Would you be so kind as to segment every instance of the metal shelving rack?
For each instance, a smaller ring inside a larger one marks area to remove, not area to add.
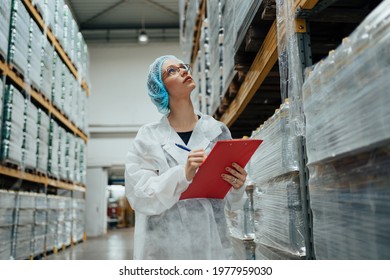
[[[89,141],[86,133],[79,128],[50,102],[45,98],[43,94],[30,87],[10,66],[0,60],[0,73],[4,78],[4,79],[8,77],[17,87],[28,92],[33,100],[34,100],[52,116],[61,123],[61,124],[75,135],[81,138],[85,142]],[[74,184],[51,178],[45,175],[39,174],[33,174],[5,166],[0,166],[0,174],[14,178],[18,178],[45,186],[52,186],[56,188],[73,191],[76,191],[85,193],[86,188],[84,185]],[[32,17],[38,24],[41,30],[46,30],[46,34],[51,44],[53,45],[63,61],[67,66],[77,80],[82,80],[81,86],[89,96],[90,95],[88,86],[85,81],[80,78],[77,70],[65,52],[57,39],[53,34],[49,28],[45,27],[45,24],[41,16],[33,5],[31,0],[22,0],[23,3]]]
[[[1,188],[7,190],[18,191],[31,191],[46,195],[51,194],[85,200],[86,186],[83,184],[70,181],[49,176],[47,173],[35,172],[32,170],[26,170],[17,166],[2,164],[0,167]],[[0,76],[10,84],[21,90],[28,92],[30,99],[59,123],[62,127],[87,143],[88,139],[87,133],[81,129],[62,112],[53,105],[44,94],[31,87],[16,70],[0,57]],[[49,42],[58,54],[62,61],[73,75],[76,81],[79,81],[81,87],[88,97],[90,94],[89,86],[79,72],[77,68],[71,61],[58,40],[50,29],[46,25],[42,17],[33,4],[32,0],[20,0],[23,4],[33,20],[37,23],[39,28],[44,32]],[[76,245],[73,235],[69,236],[70,246]],[[60,248],[54,247],[53,253],[65,247],[63,244]],[[85,230],[81,241],[86,240]],[[51,251],[45,247],[44,255],[49,251]],[[32,255],[28,257],[32,259],[37,256]],[[12,188],[8,187],[10,182],[13,186]],[[18,206],[15,206],[16,211]]]
[[[233,81],[229,87],[226,96],[230,94],[229,90],[235,89],[234,97],[223,105],[228,108],[220,115],[215,115],[215,117],[227,124],[230,127],[239,119],[241,114],[248,108],[254,96],[259,94],[259,89],[266,89],[270,87],[268,84],[264,85],[264,81],[275,73],[275,66],[278,59],[278,44],[276,22],[274,21],[261,42],[261,46],[255,56],[248,71],[238,86]],[[305,69],[313,64],[313,60],[317,61],[319,60],[319,56],[327,55],[328,51],[336,48],[341,42],[341,38],[337,38],[338,42],[329,42],[327,46],[324,46],[326,53],[316,54],[315,60],[313,59],[310,26],[310,22],[327,22],[324,18],[316,19],[316,15],[329,8],[340,0],[295,0],[292,4],[293,9],[295,26],[295,33],[297,48],[299,52],[299,58],[297,62],[302,73],[301,85],[305,78],[304,73]],[[308,185],[309,179],[309,172],[307,165],[306,140],[304,136],[298,136],[296,140],[298,151],[299,179],[302,204],[306,253],[305,259],[316,259],[313,242],[313,216],[310,204],[310,197]],[[353,12],[351,18],[341,17],[334,17],[335,22],[342,23],[343,20],[355,26],[359,24],[369,12],[369,10]],[[192,63],[194,62],[195,56],[199,47],[199,36],[201,21],[205,16],[206,11],[200,8],[198,23],[199,26],[194,34],[193,42],[195,42],[192,54]],[[267,6],[262,15],[269,20],[273,16],[267,15]],[[345,32],[344,37],[349,35],[352,30],[347,30],[350,26],[344,30],[339,33]],[[290,96],[281,94],[281,103]],[[268,3],[270,8],[276,2],[271,0]],[[289,68],[293,69],[295,65],[289,65]],[[206,6],[202,0],[202,7]],[[279,54],[283,51],[279,49]],[[331,11],[327,14],[331,15]]]

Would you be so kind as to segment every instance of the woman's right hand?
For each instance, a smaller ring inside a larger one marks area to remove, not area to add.
[[[196,149],[198,150],[193,150],[189,152],[185,168],[186,180],[191,181],[194,177],[197,171],[197,170],[207,157],[204,150],[202,149]]]

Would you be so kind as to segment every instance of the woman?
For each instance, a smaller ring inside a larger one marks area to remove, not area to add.
[[[126,184],[126,195],[136,214],[136,221],[134,237],[134,259],[232,259],[232,248],[229,240],[224,210],[240,207],[244,192],[244,185],[247,175],[244,169],[236,164],[226,167],[226,174],[221,174],[222,178],[231,184],[232,188],[224,199],[193,199],[179,200],[180,195],[188,187],[206,156],[218,140],[231,139],[231,135],[226,125],[209,116],[194,111],[190,96],[196,85],[191,75],[191,67],[175,57],[170,55],[159,57],[151,64],[147,82],[149,96],[160,112],[164,114],[161,120],[141,127],[127,156],[125,176]],[[174,144],[186,145],[191,151],[181,149]]]

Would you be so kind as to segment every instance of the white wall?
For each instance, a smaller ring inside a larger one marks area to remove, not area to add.
[[[88,100],[88,122],[90,126],[90,138],[88,144],[88,166],[108,166],[124,164],[126,154],[132,139],[141,125],[149,122],[158,120],[162,116],[151,102],[146,89],[146,83],[149,66],[159,55],[171,54],[181,57],[181,52],[179,43],[162,42],[143,45],[135,44],[121,45],[107,44],[93,45],[89,44],[90,60],[91,94]]]
[[[86,205],[86,232],[88,237],[103,235],[107,230],[107,202],[106,187],[108,183],[108,174],[107,169],[113,166],[124,166],[127,151],[140,126],[146,123],[160,119],[161,115],[151,102],[146,89],[146,83],[149,66],[159,55],[172,54],[181,57],[180,43],[157,43],[144,45],[133,44],[123,45],[104,44],[98,45],[88,45],[90,54],[90,64],[91,94],[88,99],[87,110],[90,136],[87,147],[87,182]]]
[[[102,235],[106,233],[107,229],[107,193],[106,187],[108,183],[108,178],[106,169],[101,168],[87,168],[87,180],[86,203],[86,233],[88,237],[93,237]]]

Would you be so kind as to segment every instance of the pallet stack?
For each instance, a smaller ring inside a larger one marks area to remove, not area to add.
[[[12,239],[14,224],[14,214],[16,203],[16,194],[12,191],[0,190],[0,260],[7,260],[12,259]]]
[[[390,110],[388,104],[390,100],[390,54],[389,50],[390,36],[388,31],[390,27],[390,1],[383,1],[337,49],[333,51],[309,73],[303,87],[303,102],[307,125],[306,130],[308,164],[310,172],[309,186],[313,216],[313,235],[316,259],[389,259],[390,255],[389,228],[390,218]]]
[[[193,97],[195,104],[200,103],[197,107],[201,112],[212,115],[216,112],[220,104],[222,98],[235,74],[235,66],[234,55],[238,50],[239,46],[244,39],[243,37],[260,5],[262,1],[249,1],[239,2],[230,0],[208,1],[183,1],[180,1],[180,11],[182,16],[181,27],[181,35],[180,40],[183,54],[185,59],[193,62],[193,66],[199,69],[197,79],[200,90]],[[194,35],[198,40],[193,42]],[[207,9],[207,17],[205,12]]]
[[[289,101],[287,99],[270,119],[253,132],[251,138],[264,140],[248,164],[247,169],[256,186],[253,194],[254,208],[254,215],[256,251],[256,259],[273,259],[277,256],[278,259],[299,259],[305,256],[305,246],[301,198],[300,193],[298,159],[298,155],[294,136],[291,130]]]
[[[11,0],[2,0],[0,3],[1,3],[0,8],[0,60],[6,61],[8,54],[9,29],[10,22],[10,18],[11,14],[10,15],[11,5]]]
[[[17,88],[12,85],[7,85],[6,87],[4,99],[4,111],[2,123],[2,130],[1,153],[1,160],[13,164],[18,165],[22,165],[23,159],[23,151],[22,153],[23,139],[24,113],[25,100],[23,95]]]
[[[35,195],[31,193],[19,191],[16,197],[16,201],[15,218],[12,242],[13,250],[13,258],[19,260],[29,258],[32,254],[32,248],[34,237],[34,222],[35,200]]]
[[[1,258],[27,259],[41,255],[46,245],[47,251],[72,244],[71,232],[75,231],[75,238],[80,241],[80,232],[84,232],[84,220],[78,216],[73,229],[72,197],[78,197],[85,192],[84,187],[86,180],[86,146],[87,137],[86,102],[89,85],[88,62],[88,49],[69,8],[65,4],[63,0],[1,0],[0,5],[0,123],[1,132],[0,152],[2,188],[19,191],[14,194],[17,198],[11,208],[2,203],[0,207],[4,219],[0,221]],[[51,196],[47,193],[63,195],[54,199],[57,203],[53,203]],[[9,240],[9,246],[4,243]]]

